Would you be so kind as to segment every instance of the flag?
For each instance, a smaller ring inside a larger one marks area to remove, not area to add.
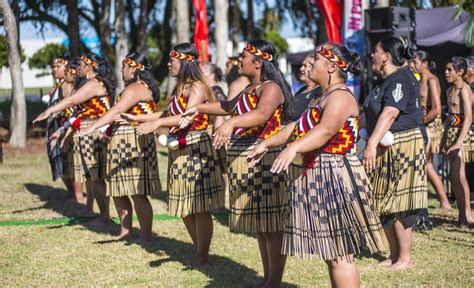
[[[200,58],[202,62],[209,62],[208,37],[208,31],[207,12],[206,7],[205,0],[193,0],[192,2],[194,7],[195,19],[194,39],[194,43],[199,53]]]
[[[315,0],[314,2],[325,18],[326,29],[329,41],[337,43],[341,43],[341,38],[342,14],[342,6],[339,0]]]

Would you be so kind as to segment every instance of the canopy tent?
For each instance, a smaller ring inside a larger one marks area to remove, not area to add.
[[[466,42],[465,28],[471,16],[467,12],[463,11],[461,15],[456,20],[455,18],[456,6],[450,6],[448,7],[443,7],[426,10],[416,10],[416,42],[418,46],[434,46],[449,42],[461,44],[465,44]]]

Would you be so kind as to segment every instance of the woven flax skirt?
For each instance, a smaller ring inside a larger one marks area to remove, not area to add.
[[[227,152],[228,160],[228,171],[230,186],[230,231],[242,233],[273,232],[283,231],[283,226],[287,208],[288,192],[287,178],[284,173],[274,174],[269,172],[274,160],[282,149],[278,148],[271,149],[254,167],[249,167],[248,162],[246,158],[249,153],[261,140],[253,138],[238,138],[233,136]]]
[[[136,126],[121,125],[113,127],[112,134],[108,144],[106,177],[107,183],[107,196],[119,197],[122,196],[145,195],[155,195],[160,192],[155,138],[154,134],[143,135],[139,136],[136,132]]]
[[[99,180],[104,178],[106,162],[106,151],[107,143],[99,138],[100,132],[97,130],[88,135],[80,137],[76,140],[74,157],[75,167],[75,179],[85,178],[92,181]],[[81,119],[80,130],[84,129],[93,124],[96,120]]]
[[[405,227],[411,227],[417,224],[419,214],[423,212],[427,207],[428,202],[427,193],[426,161],[423,137],[419,129],[415,128],[410,130],[394,133],[394,144],[389,147],[386,151],[379,151],[376,160],[376,168],[370,175],[371,183],[374,189],[375,200],[375,204],[381,216],[383,225],[389,228],[392,224],[396,213],[398,214]]]
[[[442,121],[440,117],[438,117],[426,125],[429,134],[430,142],[430,147],[429,147],[432,154],[436,154],[439,153],[439,150],[443,134],[443,130],[444,130]]]
[[[287,255],[295,255],[304,258],[315,258],[329,260],[353,254],[360,254],[364,250],[374,253],[381,251],[386,245],[386,240],[373,200],[372,188],[362,165],[356,156],[349,156],[323,153],[316,156],[314,168],[307,168],[291,164],[289,169],[290,187],[289,216],[285,224],[283,248],[283,253]]]
[[[169,152],[169,205],[168,210],[171,215],[184,218],[189,215],[211,211],[224,206],[224,194],[222,178],[222,172],[217,153],[212,147],[210,136],[206,131],[189,131],[186,136],[186,145],[184,148]]]
[[[462,156],[464,163],[474,162],[474,133],[471,129],[466,136],[461,146]],[[460,130],[461,132],[461,127],[448,127],[447,133],[446,144],[445,149],[448,150],[456,141],[459,136]]]

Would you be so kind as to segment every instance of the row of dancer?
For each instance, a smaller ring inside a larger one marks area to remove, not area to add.
[[[328,265],[333,286],[358,286],[360,281],[353,257],[365,250],[375,253],[383,250],[388,235],[391,255],[384,263],[395,269],[412,268],[411,249],[411,231],[420,211],[427,208],[427,194],[423,138],[420,128],[420,116],[418,85],[407,65],[410,50],[399,38],[388,38],[377,44],[373,57],[374,70],[380,72],[385,81],[367,99],[364,107],[370,136],[362,165],[355,155],[359,124],[359,109],[357,100],[345,84],[348,72],[356,74],[360,71],[360,58],[342,45],[328,44],[319,47],[308,65],[306,76],[319,86],[321,91],[299,118],[294,117],[293,96],[278,67],[274,48],[270,43],[261,40],[249,41],[238,60],[240,74],[247,77],[251,83],[231,101],[214,101],[214,93],[201,72],[196,47],[187,43],[179,44],[170,52],[169,75],[177,78],[177,86],[167,113],[156,113],[153,100],[155,88],[147,58],[135,52],[124,58],[122,74],[127,85],[110,109],[99,103],[110,91],[99,72],[104,63],[91,56],[81,58],[80,72],[89,80],[73,94],[43,112],[35,122],[74,106],[81,115],[97,115],[82,120],[76,133],[78,159],[86,181],[92,181],[91,167],[96,167],[98,178],[107,181],[106,195],[113,197],[121,222],[120,240],[129,237],[131,229],[132,197],[141,227],[140,242],[149,241],[151,236],[152,212],[147,196],[158,192],[158,170],[153,132],[162,127],[169,127],[169,133],[178,139],[179,149],[169,152],[169,213],[182,218],[196,248],[196,253],[189,261],[189,265],[196,267],[207,263],[213,230],[211,211],[224,206],[221,160],[216,151],[225,146],[228,166],[230,209],[230,231],[238,233],[256,233],[264,271],[263,287],[274,287],[281,283],[287,255],[324,259]],[[211,115],[231,117],[214,130],[212,139],[207,131]],[[395,143],[383,152],[376,147],[388,130],[395,134]],[[97,130],[108,125],[109,137],[106,150]],[[283,128],[282,119],[288,122]]]

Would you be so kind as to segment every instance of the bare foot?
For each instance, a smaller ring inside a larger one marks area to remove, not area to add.
[[[452,209],[450,205],[448,204],[442,204],[439,209],[444,212],[451,211]]]
[[[393,261],[391,258],[388,258],[380,262],[379,263],[380,266],[387,266],[387,267],[392,265]]]
[[[99,217],[89,223],[92,225],[99,226],[103,226],[108,225],[114,222],[109,218],[108,219],[101,217]]]
[[[410,269],[414,267],[416,265],[412,262],[414,261],[397,261],[392,265],[390,266],[390,270],[401,270]]]
[[[196,255],[190,258],[186,263],[186,265],[190,268],[198,269],[201,268],[206,268],[209,264],[209,256],[208,254],[206,255]]]
[[[150,236],[141,236],[135,240],[134,243],[139,245],[143,245],[148,244],[152,242],[152,237]]]
[[[130,232],[124,232],[126,233],[121,233],[121,234],[115,237],[114,238],[115,241],[124,241],[131,240],[132,236]]]

